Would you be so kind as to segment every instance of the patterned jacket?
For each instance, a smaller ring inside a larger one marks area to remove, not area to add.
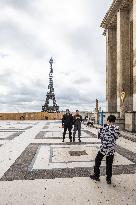
[[[116,138],[117,140],[120,134],[119,127],[113,124],[112,125],[106,124],[105,125],[100,130],[98,133],[98,138],[102,139],[101,140],[100,152],[105,155],[107,156],[112,155],[114,155],[115,152]]]

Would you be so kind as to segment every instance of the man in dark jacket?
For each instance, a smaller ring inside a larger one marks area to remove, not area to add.
[[[73,136],[73,142],[75,142],[75,137],[77,130],[78,132],[78,138],[79,142],[81,142],[81,138],[80,140],[81,134],[81,127],[82,117],[79,112],[80,111],[76,110],[76,113],[73,118],[74,129]]]
[[[67,129],[68,129],[69,133],[69,138],[71,143],[72,141],[72,131],[71,133],[73,122],[73,117],[68,108],[66,111],[66,114],[63,115],[62,122],[62,127],[64,128],[63,137],[63,141],[61,142],[64,142]]]

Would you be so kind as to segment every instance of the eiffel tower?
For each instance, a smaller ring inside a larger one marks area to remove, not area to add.
[[[50,63],[50,67],[49,80],[48,91],[46,95],[46,99],[45,103],[42,107],[42,112],[54,113],[59,112],[59,107],[56,103],[55,94],[54,94],[53,79],[53,66],[52,68],[53,63],[53,59],[51,58],[49,62]],[[50,105],[50,100],[52,100],[53,104],[54,105]]]

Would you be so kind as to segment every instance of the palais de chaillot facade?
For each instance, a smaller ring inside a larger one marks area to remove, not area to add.
[[[124,123],[124,128],[129,131],[136,131],[136,0],[113,0],[113,1],[102,22],[101,26],[104,30],[104,34],[106,37],[106,91],[107,113],[119,113],[121,123]]]

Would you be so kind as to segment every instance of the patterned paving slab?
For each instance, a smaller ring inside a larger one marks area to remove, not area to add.
[[[20,130],[26,130],[32,128],[32,126],[36,125],[38,122],[30,122],[26,121],[28,122],[16,121],[8,121],[10,122],[4,121],[0,121],[0,131],[5,131]]]
[[[0,121],[0,142],[2,142],[2,145],[4,141],[12,140],[17,137],[21,135],[21,134],[27,130],[31,129],[33,126],[38,124],[40,122],[30,122],[14,121],[9,121],[11,122],[4,121]]]
[[[88,161],[88,154],[87,157],[81,159],[77,162],[77,158],[73,157],[71,158],[69,154],[69,159],[73,161],[68,161],[64,156],[64,160],[61,156],[60,158],[59,151],[57,157],[52,155],[50,151],[48,146],[39,144],[30,144],[16,161],[4,175],[1,179],[2,180],[15,180],[49,178],[54,178],[59,177],[57,178],[74,177],[79,177],[83,176],[86,177],[90,175],[90,173],[93,173],[94,157],[96,153],[97,149],[97,148],[92,146],[92,148],[96,151],[91,150],[90,153],[92,152],[93,153],[92,162],[89,157],[90,161],[86,162],[87,159]],[[120,174],[131,174],[136,172],[136,156],[133,156],[133,153],[132,153],[127,150],[123,149],[120,147],[118,147],[115,162],[113,166],[113,174],[117,175]],[[101,169],[101,174],[105,176],[105,168],[104,164],[105,162],[103,161]],[[63,146],[62,149],[66,149]]]
[[[6,128],[2,128],[1,126],[0,131],[5,131],[5,132],[9,131],[13,131],[16,130],[14,131],[19,130],[26,130],[32,128],[32,126],[24,126],[24,128],[21,126],[17,126],[13,127],[7,126]]]
[[[51,130],[41,131],[36,135],[35,139],[62,139],[62,133],[63,135],[62,128],[60,131],[60,128],[58,132],[58,130],[53,130],[53,131]],[[93,138],[97,138],[96,135],[95,135],[92,133],[88,131],[89,133],[90,134],[86,134],[86,131],[84,135],[84,130],[81,137],[81,139],[83,138],[87,138],[91,139]],[[66,139],[69,139],[68,132],[66,135]]]
[[[11,140],[20,135],[24,132],[22,131],[19,131],[15,132],[0,132],[0,141],[3,140]]]
[[[92,173],[93,173],[93,169],[95,157],[99,149],[100,144],[100,140],[98,140],[96,134],[89,130],[85,127],[83,127],[82,132],[82,143],[70,143],[69,141],[68,134],[66,135],[66,139],[65,143],[62,143],[62,137],[63,129],[59,127],[61,126],[61,122],[48,122],[43,125],[43,121],[41,125],[41,130],[35,134],[36,133],[33,128],[33,136],[26,135],[25,139],[29,139],[31,136],[31,141],[22,153],[15,161],[0,179],[1,181],[12,180],[18,180],[52,178],[87,177]],[[117,148],[113,166],[113,175],[126,174],[132,174],[136,173],[136,153],[129,150],[118,145]],[[101,170],[101,174],[105,176],[105,158],[102,162]],[[1,138],[7,139],[11,133],[7,131],[6,135],[2,134]],[[29,130],[25,130],[25,132],[29,132]],[[16,134],[15,132],[11,134]]]
[[[93,167],[94,163],[95,157],[99,149],[99,146],[94,144],[95,145],[91,145],[77,146],[72,145],[70,146],[45,146],[43,145],[39,148],[37,154],[36,152],[37,157],[36,158],[32,169],[44,169],[61,168],[65,168],[84,167]],[[114,165],[124,165],[133,164],[131,161],[116,153]],[[72,156],[70,153],[73,152],[83,152],[87,154],[82,155],[78,155]],[[104,163],[101,164],[104,166]]]

